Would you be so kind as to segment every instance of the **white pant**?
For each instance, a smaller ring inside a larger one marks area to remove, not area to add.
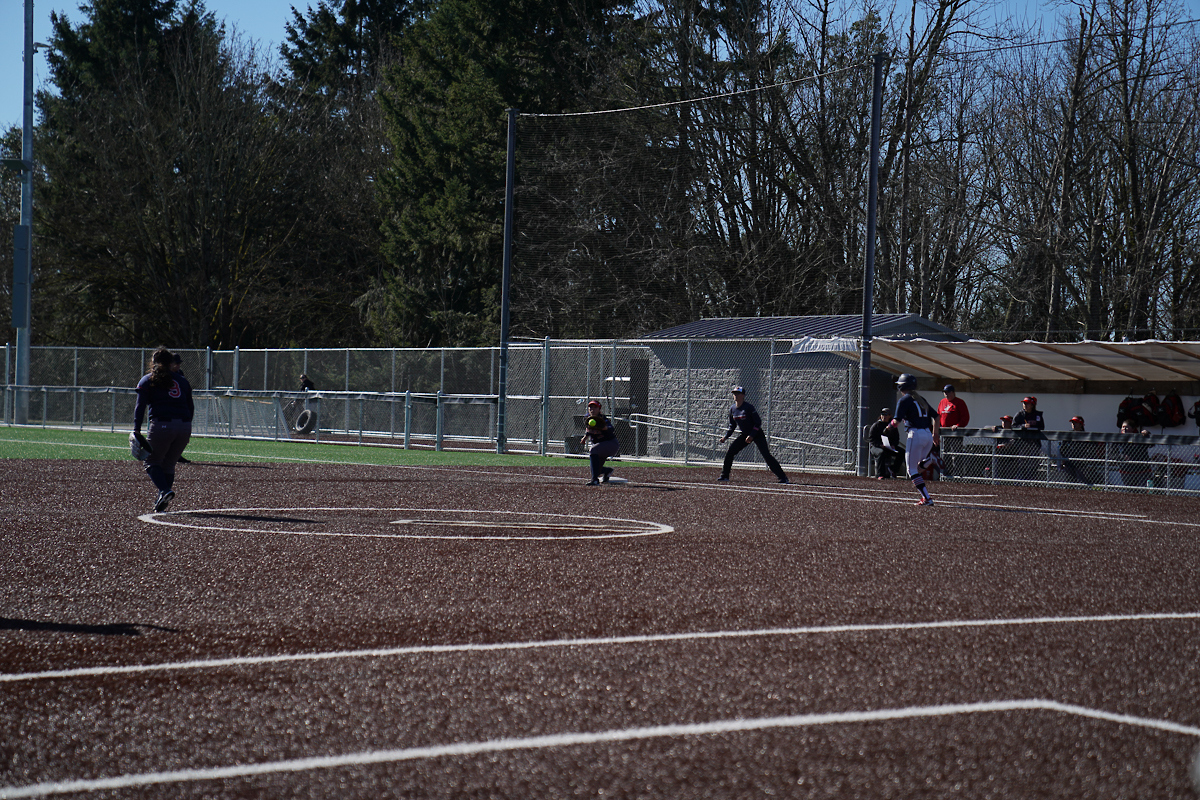
[[[905,456],[905,461],[909,477],[919,474],[920,470],[919,463],[929,457],[933,446],[933,438],[931,429],[917,429],[909,429],[907,440]]]

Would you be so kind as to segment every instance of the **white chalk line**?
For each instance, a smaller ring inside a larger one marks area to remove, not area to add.
[[[851,502],[884,503],[911,505],[919,496],[915,493],[902,493],[885,489],[845,489],[833,486],[827,487],[802,486],[795,484],[775,486],[751,486],[709,485],[686,482],[648,481],[645,485],[661,485],[676,488],[697,488],[718,491],[787,496],[802,496]],[[936,506],[979,508],[1044,514],[1072,518],[1117,521],[1156,522],[1144,514],[1066,509],[993,503],[975,502],[975,498],[981,499],[995,497],[995,494],[964,494],[942,495],[933,493]],[[1163,523],[1193,526],[1200,526],[1199,523]]]
[[[558,541],[645,537],[663,535],[675,531],[672,526],[654,522],[621,518],[589,517],[593,522],[580,522],[578,516],[543,512],[520,512],[483,509],[444,509],[392,507],[311,507],[273,507],[192,509],[140,515],[138,519],[149,524],[206,532],[228,532],[296,536],[367,538],[474,540],[495,541]],[[394,525],[422,525],[456,527],[473,527],[493,529],[517,529],[594,531],[588,535],[522,536],[454,534],[441,535],[400,532],[351,532],[288,530],[275,528],[254,528],[201,524],[176,520],[199,514],[278,513],[282,512],[342,512],[355,514],[382,512],[442,514],[473,514],[539,518],[561,518],[570,522],[555,523],[479,520],[427,520],[405,519],[388,522]]]
[[[178,671],[365,658],[387,658],[399,656],[617,646],[678,642],[859,633],[885,633],[953,629],[992,628],[1049,625],[1105,624],[1133,622],[1200,620],[1200,611],[1192,612],[975,620],[936,621],[932,622],[855,624],[732,631],[695,632],[481,644],[419,645],[390,648],[286,654],[136,665],[91,667],[24,673],[0,673],[0,683],[123,675],[162,671]]]
[[[70,793],[125,789],[160,784],[226,780],[258,776],[451,757],[530,750],[585,746],[656,739],[723,735],[778,729],[785,729],[1019,711],[1053,712],[1200,738],[1200,728],[1167,721],[1133,716],[1041,699],[1022,699],[860,711],[851,711],[663,725],[593,732],[572,732],[537,736],[392,749],[227,766],[132,774],[102,778],[43,783],[24,786],[0,787],[0,798],[28,798]]]

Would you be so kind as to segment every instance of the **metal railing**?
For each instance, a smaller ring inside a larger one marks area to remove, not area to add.
[[[657,431],[659,442],[671,448],[671,453],[682,452],[681,456],[660,457],[655,460],[687,464],[722,463],[727,446],[719,441],[727,428],[706,423],[691,422],[685,419],[638,413],[628,415],[627,420],[632,428],[647,428]],[[854,452],[850,449],[781,436],[772,436],[768,438],[774,456],[785,466],[794,467],[803,472],[854,473]],[[737,462],[760,462],[761,457],[756,448],[746,448],[737,458]]]
[[[1096,433],[1061,431],[1036,431],[994,430],[984,428],[941,433],[941,453],[951,472],[951,480],[977,483],[1108,489],[1139,492],[1200,494],[1200,439],[1191,436]]]

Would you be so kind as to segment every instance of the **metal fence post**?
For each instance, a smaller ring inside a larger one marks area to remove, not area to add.
[[[436,400],[435,419],[435,450],[441,453],[443,442],[443,391],[439,389]]]
[[[616,378],[618,377],[617,356],[617,341],[615,338],[612,343],[612,362],[610,376],[609,409],[615,416],[616,388]]]
[[[263,390],[268,392],[269,388],[268,382],[269,366],[269,349],[264,348],[263,353]]]
[[[548,435],[549,413],[549,346],[550,340],[547,335],[543,342],[542,388],[539,455],[546,455]]]
[[[73,347],[73,367],[72,386],[77,388],[79,386],[78,373],[78,347]],[[82,394],[74,391],[72,406],[73,422],[76,411],[75,395],[78,395],[80,405],[82,406],[83,399]],[[81,407],[79,411],[80,427],[82,430],[82,423],[83,411]]]
[[[774,350],[775,340],[771,338],[768,342],[768,370],[767,393],[767,435],[770,436],[773,431],[773,378]]]
[[[689,463],[690,451],[691,405],[691,378],[692,346],[693,342],[690,338],[687,343],[687,348],[685,378],[685,415],[684,422],[685,426],[684,433],[684,461],[685,465]]]
[[[411,445],[412,402],[412,394],[411,389],[405,391],[404,431],[403,437],[404,445],[404,449],[410,449]]]
[[[213,356],[212,348],[210,346],[206,346],[205,369],[205,390],[207,391],[211,390],[212,384]]]

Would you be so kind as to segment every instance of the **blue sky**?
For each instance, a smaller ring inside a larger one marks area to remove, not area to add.
[[[24,0],[0,0],[0,129],[20,124],[22,112],[23,82]],[[230,27],[235,27],[245,35],[264,44],[269,43],[268,51],[274,55],[283,37],[284,26],[291,18],[292,5],[303,11],[310,6],[309,0],[207,0],[206,7]],[[52,10],[63,14],[76,23],[84,18],[78,8],[80,0],[34,0],[34,42],[48,41],[50,30],[49,18]],[[1053,2],[1038,3],[1034,0],[997,0],[995,13],[1007,17],[1052,14]],[[35,87],[48,78],[48,71],[43,58],[39,54],[35,59],[34,83]],[[1182,0],[1192,19],[1200,18],[1200,0]]]

